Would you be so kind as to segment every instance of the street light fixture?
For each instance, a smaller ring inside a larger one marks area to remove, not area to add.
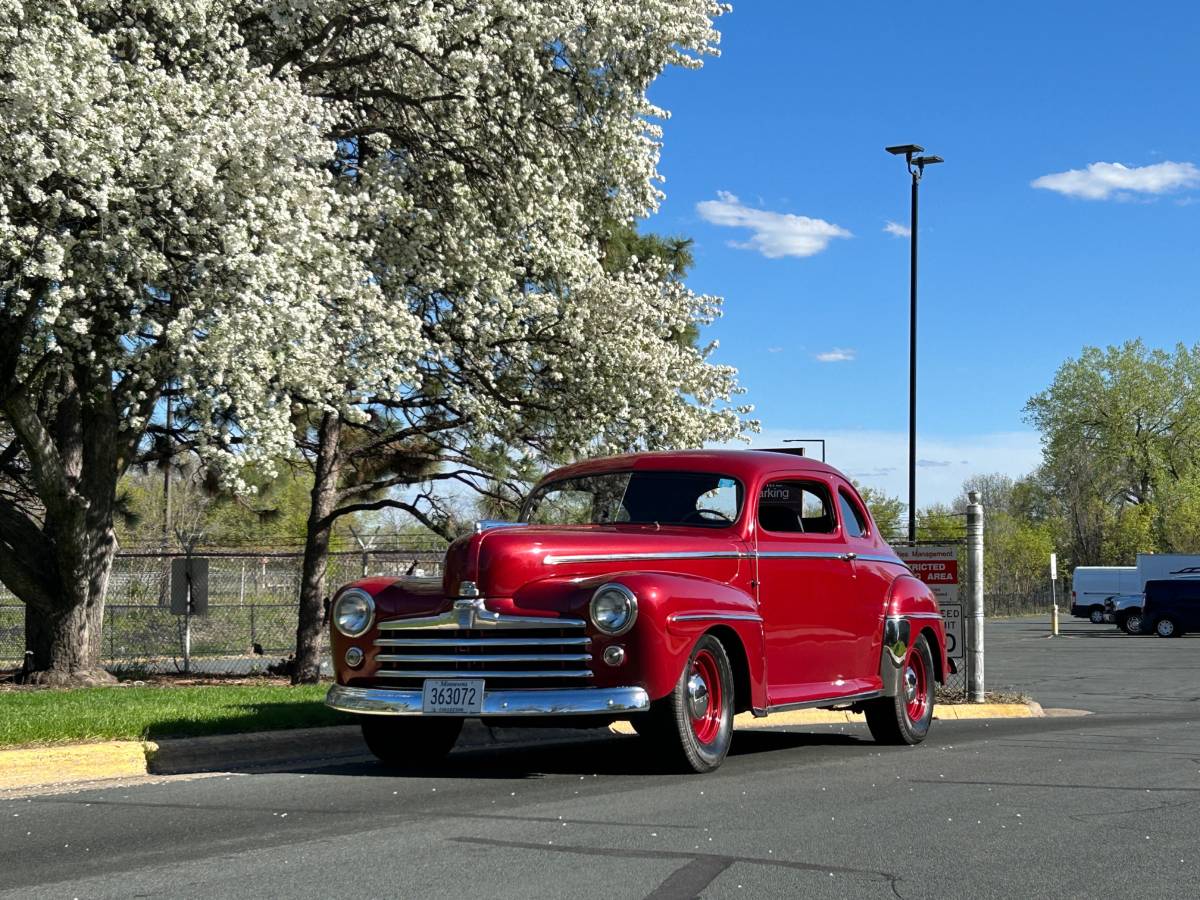
[[[918,187],[925,166],[944,162],[942,157],[934,155],[924,156],[924,147],[913,144],[886,146],[887,153],[904,156],[911,179],[910,264],[910,365],[909,394],[908,537],[910,542],[915,541],[916,527],[916,407],[917,309],[917,248],[918,226]]]

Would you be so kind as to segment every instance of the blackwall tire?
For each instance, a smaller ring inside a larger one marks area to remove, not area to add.
[[[885,697],[870,701],[863,708],[870,732],[878,743],[894,745],[915,745],[924,740],[927,735],[933,718],[935,673],[931,651],[924,635],[920,635],[910,648],[903,667],[900,690],[896,697]]]
[[[382,763],[390,767],[418,767],[431,765],[444,760],[456,742],[463,725],[463,718],[437,716],[423,717],[364,716],[361,725],[364,740],[372,754]]]
[[[654,703],[650,712],[635,723],[634,728],[661,751],[670,765],[686,772],[702,774],[718,769],[728,752],[732,739],[735,696],[735,685],[731,666],[723,645],[716,637],[706,634],[697,641],[675,687],[670,694]]]
[[[1141,616],[1138,614],[1131,614],[1125,618],[1121,624],[1121,628],[1128,634],[1133,635],[1141,635]]]
[[[1096,624],[1104,624],[1104,613],[1102,609],[1092,609],[1089,616],[1091,623]]]

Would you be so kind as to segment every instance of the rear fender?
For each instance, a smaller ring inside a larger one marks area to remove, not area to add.
[[[909,649],[918,636],[923,634],[930,646],[937,682],[944,683],[949,666],[946,654],[946,642],[943,620],[934,595],[927,585],[911,575],[901,575],[892,585],[885,608],[880,666],[880,673],[884,696],[896,696],[900,693],[904,665]]]

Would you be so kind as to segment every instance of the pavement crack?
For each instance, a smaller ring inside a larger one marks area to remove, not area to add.
[[[1019,782],[1005,782],[974,780],[927,779],[913,778],[910,783],[921,784],[932,784],[966,786],[1046,788],[1057,789],[1076,789],[1102,791],[1122,791],[1140,793],[1175,793],[1200,792],[1200,787],[1153,787],[1119,786],[1095,784]]]
[[[520,849],[627,859],[675,859],[688,860],[689,864],[677,869],[650,897],[659,898],[670,897],[676,900],[697,895],[680,893],[660,894],[656,892],[679,875],[678,885],[690,884],[703,873],[713,871],[707,883],[714,879],[729,866],[737,863],[819,873],[867,876],[887,882],[895,895],[900,898],[898,886],[902,876],[887,871],[768,858],[668,850],[648,850],[632,848],[611,848],[513,841],[478,837],[459,836],[447,839],[453,842],[513,849]],[[692,868],[690,864],[705,859],[705,864]],[[720,869],[714,870],[719,863]]]
[[[657,888],[647,896],[645,900],[692,900],[699,897],[707,886],[736,861],[732,857],[710,856],[703,856],[694,858],[676,870]]]

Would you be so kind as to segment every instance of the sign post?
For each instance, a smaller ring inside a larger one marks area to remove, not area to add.
[[[1050,563],[1051,595],[1052,604],[1051,617],[1052,633],[1055,637],[1059,635],[1059,613],[1056,595],[1057,569],[1057,564],[1056,553],[1052,552],[1050,555]]]

